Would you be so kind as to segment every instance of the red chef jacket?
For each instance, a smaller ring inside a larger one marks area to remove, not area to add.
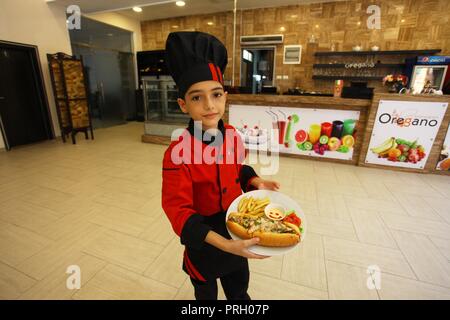
[[[251,190],[250,181],[257,175],[251,167],[243,164],[246,154],[245,148],[236,130],[231,125],[225,125],[221,119],[218,127],[222,135],[223,139],[216,138],[196,128],[191,118],[188,128],[184,131],[179,140],[171,143],[165,153],[163,163],[162,206],[175,232],[180,238],[186,249],[184,253],[183,268],[192,278],[201,281],[218,278],[243,266],[247,263],[245,258],[224,252],[204,242],[207,233],[212,230],[231,240],[225,226],[225,214],[232,201],[242,194],[242,190],[247,191]],[[209,157],[203,158],[206,153]]]

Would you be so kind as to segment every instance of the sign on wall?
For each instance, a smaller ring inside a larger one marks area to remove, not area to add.
[[[447,132],[440,154],[439,161],[436,168],[438,170],[450,170],[450,125],[447,130]]]
[[[230,105],[229,112],[229,123],[235,127],[243,140],[246,147],[251,150],[269,150],[284,153],[347,160],[352,160],[354,146],[356,142],[356,130],[360,111],[313,109],[264,106]]]
[[[366,163],[409,168],[423,169],[425,165],[449,103],[434,102],[400,101],[380,100],[366,157]]]

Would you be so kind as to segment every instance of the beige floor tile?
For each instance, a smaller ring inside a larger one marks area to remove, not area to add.
[[[11,266],[15,267],[26,259],[36,254],[48,246],[52,244],[51,240],[24,228],[7,223],[2,223],[0,226],[0,261]]]
[[[424,218],[430,220],[443,221],[441,217],[429,206],[421,196],[398,192],[394,194],[394,195],[398,201],[407,212],[409,216],[420,218]]]
[[[331,261],[327,261],[326,265],[328,285],[329,298],[333,300],[378,300],[377,288],[368,286],[368,280],[373,286],[372,277],[367,273],[367,269]]]
[[[250,276],[249,293],[250,297],[254,300],[307,300],[328,299],[327,291],[319,290],[298,285],[288,281],[280,280],[276,279],[256,273],[252,273]]]
[[[59,219],[56,213],[51,210],[40,206],[12,199],[1,204],[0,209],[0,220],[34,231],[38,233],[42,228]]]
[[[382,247],[397,248],[397,246],[389,231],[386,227],[376,211],[369,210],[365,209],[355,208],[351,208],[350,213],[358,238],[362,243],[380,246]]]
[[[429,238],[433,243],[440,251],[442,255],[444,255],[450,262],[450,240],[441,238],[429,236]]]
[[[37,189],[38,187],[32,184],[28,183],[25,179],[21,178],[16,178],[5,183],[0,184],[0,204],[8,200],[15,199],[27,194]]]
[[[264,275],[279,279],[281,278],[281,275],[283,263],[283,256],[273,256],[268,258],[262,259],[249,259],[249,267],[251,272],[255,272]]]
[[[422,197],[425,201],[426,204],[431,208],[445,221],[449,224],[450,224],[450,198],[444,198],[446,199],[441,198],[431,197]]]
[[[104,234],[85,247],[84,252],[133,271],[142,274],[147,268],[163,250],[162,246],[132,237],[115,231],[107,230]]]
[[[163,246],[167,246],[174,238],[177,238],[178,243],[180,243],[179,237],[175,233],[168,219],[165,214],[161,215],[148,225],[145,229],[139,236],[141,239],[159,244]]]
[[[78,292],[74,294],[74,299],[102,299],[106,297],[117,300],[145,300],[172,299],[177,293],[177,289],[157,281],[148,278],[123,268],[113,265],[108,265],[99,272]],[[96,294],[101,292],[100,297]],[[90,293],[93,291],[95,294]]]
[[[73,211],[74,208],[67,203],[75,196],[63,192],[43,187],[40,187],[22,195],[18,199],[21,201],[25,201],[37,205],[45,207],[54,211],[57,215],[61,217]]]
[[[401,216],[392,214],[384,213],[379,213],[387,227],[391,229],[421,234],[449,239],[450,239],[450,225],[444,222],[434,221],[426,219],[412,217],[406,216]]]
[[[59,264],[72,265],[75,258],[78,258],[80,250],[89,243],[102,235],[103,230],[98,226],[90,224],[87,224],[82,227],[72,230],[49,246],[17,265],[17,269],[37,280],[41,280],[54,271]]]
[[[69,213],[55,221],[40,229],[38,233],[49,238],[53,240],[58,240],[65,237],[69,234],[75,234],[81,232],[85,228],[87,228],[92,225],[89,221],[89,217],[96,211],[106,207],[100,204],[88,201],[88,202],[81,201],[77,203],[76,207],[73,208],[71,213]]]
[[[94,198],[94,201],[101,203],[105,205],[115,206],[126,210],[137,211],[145,205],[148,200],[148,198],[127,193],[105,191],[103,194],[98,196]]]
[[[432,242],[424,235],[417,234],[399,231],[393,231],[393,235],[398,244],[399,247],[411,266],[420,281],[427,282],[432,284],[439,285],[450,288],[450,264],[447,259],[443,256]]]
[[[165,214],[161,206],[161,196],[160,194],[157,196],[149,197],[143,206],[142,206],[136,210],[135,209],[136,212],[155,219],[156,219],[166,215]]]
[[[425,283],[418,281],[382,273],[381,278],[381,287],[378,291],[381,299],[386,300],[450,300],[450,290],[446,288]]]
[[[35,173],[27,177],[27,181],[40,187],[46,188],[58,191],[62,191],[64,192],[67,187],[77,182],[75,181],[70,179],[52,176],[51,176],[47,174],[39,173]]]
[[[364,190],[367,194],[369,200],[381,200],[381,202],[388,204],[389,201],[393,201],[396,202],[396,200],[391,192],[386,186],[384,182],[380,182],[374,181],[374,179],[361,183]],[[391,207],[387,206],[387,210],[391,209],[389,208]],[[376,206],[376,201],[375,204]]]
[[[55,268],[53,272],[49,273],[46,277],[36,283],[33,287],[20,297],[20,299],[31,300],[69,300],[78,291],[83,290],[84,287],[93,276],[106,266],[106,262],[94,257],[85,254],[77,253],[72,257],[72,264],[68,265],[64,263]],[[67,273],[69,266],[78,266],[80,271],[80,289],[74,289],[68,286],[67,284],[69,277],[74,276],[73,270]]]
[[[145,276],[164,283],[177,288],[181,287],[187,277],[186,273],[182,270],[183,254],[184,250],[184,246],[181,245],[179,239],[173,239],[170,243],[146,270],[144,273]]]
[[[345,201],[343,196],[338,194],[326,193],[321,193],[318,199],[318,205],[319,215],[325,217],[342,220],[351,221]]]
[[[345,185],[356,186],[361,187],[362,185],[356,173],[351,169],[347,167],[349,166],[343,166],[339,167],[335,167],[334,169],[335,173],[338,183],[338,185]]]
[[[325,264],[323,248],[322,236],[310,232],[307,234],[303,243],[299,245],[299,248],[285,255],[283,261],[283,265],[281,275],[281,279],[301,285],[325,291],[327,290],[327,286]]]
[[[33,279],[11,267],[5,264],[0,263],[0,299],[4,300],[5,299],[11,300],[12,299],[16,299],[23,293],[33,286],[37,281]]]
[[[307,231],[323,235],[327,235],[339,238],[351,240],[357,240],[357,236],[352,222],[339,219],[334,219],[326,217],[311,215],[306,215],[307,225]]]
[[[88,219],[92,223],[97,224],[109,229],[121,232],[129,235],[137,237],[154,221],[152,218],[127,210],[115,207],[110,206],[106,206],[100,210],[96,210],[92,213]]]
[[[345,196],[346,205],[350,208],[356,208],[364,210],[369,210],[389,213],[401,215],[407,215],[406,211],[397,200],[383,199],[372,199],[363,197],[359,197]]]
[[[394,194],[401,190],[402,193],[406,193],[412,195],[424,196],[439,197],[445,197],[439,193],[438,194],[434,188],[430,188],[425,185],[405,184],[399,182],[397,183],[391,183],[386,185],[387,188]]]
[[[429,196],[434,197],[440,197],[440,196],[444,197],[448,199],[450,198],[450,192],[448,176],[440,175],[427,175],[425,179],[428,184],[433,188],[429,188],[435,193],[429,195]]]
[[[115,178],[111,178],[98,185],[101,187],[113,193],[128,193],[139,196],[145,198],[155,196],[161,194],[161,186],[154,183],[150,180],[145,183],[141,183],[125,179]]]
[[[415,278],[414,274],[409,265],[399,250],[364,244],[357,242],[328,237],[324,237],[325,257],[328,260],[352,265],[367,269],[370,266],[375,265],[379,267],[381,271],[410,278]]]

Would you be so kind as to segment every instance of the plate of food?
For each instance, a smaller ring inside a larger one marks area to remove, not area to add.
[[[306,221],[305,216],[299,205],[291,198],[279,192],[267,190],[256,190],[243,194],[234,200],[228,209],[226,216],[226,225],[231,237],[235,240],[250,239],[257,236],[261,241],[256,245],[247,248],[252,252],[258,254],[267,256],[282,255],[294,249],[304,240],[306,232]]]

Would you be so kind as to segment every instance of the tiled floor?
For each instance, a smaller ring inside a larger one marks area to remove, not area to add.
[[[187,277],[180,269],[182,248],[163,213],[160,203],[161,163],[164,146],[140,143],[143,123],[130,123],[122,126],[96,130],[96,141],[85,141],[80,135],[78,145],[54,141],[18,148],[10,152],[0,152],[0,299],[193,299],[193,291]],[[415,174],[287,158],[280,158],[280,172],[273,178],[281,182],[282,191],[298,201],[306,213],[308,230],[305,242],[291,254],[251,262],[250,295],[255,299],[450,299],[450,177],[444,176]],[[69,275],[65,272],[70,265],[79,265],[81,272],[81,290],[68,290],[66,284]],[[382,273],[369,276],[368,266],[375,266]]]

